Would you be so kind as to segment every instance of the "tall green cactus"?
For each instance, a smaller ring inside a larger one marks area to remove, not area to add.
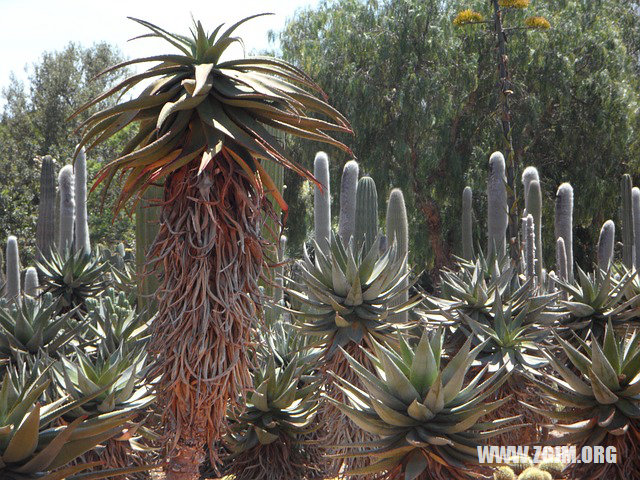
[[[488,228],[488,254],[491,255],[495,253],[500,257],[506,256],[506,233],[508,225],[508,211],[506,185],[505,162],[503,155],[499,152],[494,152],[491,156],[489,162],[489,169],[487,190],[488,204],[487,224]]]
[[[274,295],[274,299],[276,303],[280,303],[282,301],[284,292],[284,265],[283,265],[286,260],[286,249],[288,240],[286,236],[282,235],[279,242],[278,249],[278,266],[275,273],[275,283],[279,287],[275,289]]]
[[[355,228],[357,187],[359,172],[359,165],[354,159],[345,164],[341,179],[340,202],[339,225],[338,229],[339,235],[344,244],[347,245],[354,233]]]
[[[24,294],[34,298],[38,297],[39,283],[37,270],[33,267],[28,267],[25,272],[24,285]]]
[[[524,223],[526,227],[524,234],[525,236],[525,272],[527,279],[533,279],[536,274],[536,246],[535,223],[532,215],[528,214],[525,219]],[[538,276],[540,282],[542,280],[542,276]]]
[[[408,253],[409,233],[406,207],[404,197],[402,191],[398,188],[393,188],[390,193],[387,206],[386,219],[386,235],[391,246],[395,241],[399,255],[404,256],[403,273],[408,271],[407,257]],[[404,292],[392,303],[392,306],[404,304],[409,301],[408,278],[403,283]],[[399,321],[408,322],[408,311],[393,315]]]
[[[87,176],[86,157],[84,148],[81,148],[75,161],[74,168],[74,181],[76,210],[74,227],[75,229],[75,248],[76,252],[82,251],[88,256],[91,252],[91,248],[88,221],[87,204]]]
[[[556,240],[556,273],[559,279],[564,282],[567,282],[567,258],[564,239],[561,237]]]
[[[634,233],[637,232],[637,235],[634,236],[634,263],[636,270],[640,271],[640,189],[637,187],[632,187],[632,211],[634,227]]]
[[[542,194],[539,180],[532,179],[529,183],[527,191],[527,213],[532,215],[535,228],[536,269],[536,274],[539,280],[542,281],[543,260],[542,239]]]
[[[323,152],[318,152],[314,160],[314,176],[322,186],[315,185],[314,190],[314,238],[319,248],[323,251],[327,251],[329,247],[329,241],[331,237],[331,202],[330,189],[329,162],[327,154]]]
[[[531,182],[535,180],[539,182],[539,174],[537,169],[532,166],[527,166],[523,172],[522,177],[522,181],[524,194],[525,206],[525,215],[531,213],[528,206],[529,202],[529,189]],[[534,222],[535,220],[535,214],[534,216]]]
[[[19,255],[19,249],[17,239],[14,235],[8,236],[6,247],[6,275],[5,298],[10,301],[21,302],[20,262]]]
[[[374,181],[370,176],[366,176],[359,179],[357,187],[356,210],[356,220],[354,240],[354,245],[358,250],[364,243],[365,247],[365,251],[368,251],[374,243],[377,237],[379,229],[378,224],[378,203],[376,186]]]
[[[463,258],[467,260],[473,260],[474,256],[473,237],[473,193],[471,187],[467,186],[463,189],[462,202],[462,234]]]
[[[632,206],[632,177],[628,174],[624,174],[621,181],[622,213],[621,225],[623,242],[623,263],[628,270],[634,267],[634,242],[635,238],[634,231],[634,224]]]
[[[40,186],[39,195],[38,216],[36,230],[36,243],[37,249],[36,256],[38,260],[42,260],[45,256],[49,255],[55,246],[56,240],[56,234],[55,230],[56,220],[56,185],[55,162],[51,156],[48,155],[41,158]]]
[[[138,312],[144,315],[147,319],[151,317],[155,308],[155,295],[158,285],[158,278],[156,272],[146,272],[147,255],[155,239],[159,229],[160,216],[161,208],[154,203],[162,200],[163,190],[161,186],[153,185],[145,191],[136,209],[135,237],[136,241],[136,270],[138,277],[138,285],[137,308]]]
[[[70,165],[66,165],[59,172],[58,180],[60,196],[59,215],[59,232],[58,249],[62,255],[73,247],[74,235],[75,211],[75,203],[74,180],[73,167]]]
[[[564,183],[559,186],[556,194],[555,211],[555,239],[563,238],[566,252],[567,272],[567,278],[569,282],[573,282],[574,278],[573,236],[573,187],[568,183]]]
[[[613,261],[614,253],[615,231],[615,223],[611,220],[607,220],[603,225],[600,232],[597,249],[597,256],[598,268],[607,272]]]

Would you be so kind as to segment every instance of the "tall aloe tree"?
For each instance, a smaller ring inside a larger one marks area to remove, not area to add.
[[[190,36],[174,34],[143,20],[131,19],[150,30],[143,37],[160,37],[173,46],[179,53],[135,59],[110,67],[104,73],[138,63],[157,62],[152,68],[130,77],[82,107],[81,111],[111,96],[122,94],[145,80],[152,80],[138,97],[96,113],[81,125],[84,135],[78,149],[85,145],[88,151],[134,122],[139,129],[117,158],[104,167],[94,182],[108,188],[116,174],[124,178],[116,210],[139,198],[149,186],[163,182],[164,194],[160,227],[150,255],[150,266],[162,264],[157,317],[154,321],[150,350],[155,356],[153,375],[159,376],[159,400],[165,419],[168,452],[167,479],[198,479],[198,466],[203,458],[202,446],[207,444],[212,448],[224,429],[224,411],[250,383],[248,352],[252,325],[260,310],[259,279],[264,262],[264,241],[259,232],[265,213],[273,210],[268,194],[286,211],[286,205],[261,162],[268,158],[308,179],[315,180],[309,172],[291,160],[266,126],[305,138],[332,144],[349,153],[349,148],[325,132],[351,132],[349,122],[326,102],[326,96],[311,78],[291,64],[271,57],[253,57],[224,61],[220,58],[231,44],[242,42],[232,33],[255,14],[222,31],[222,24],[209,34],[195,21]]]

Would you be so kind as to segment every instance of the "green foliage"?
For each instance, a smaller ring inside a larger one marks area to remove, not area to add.
[[[101,42],[87,48],[71,43],[58,52],[46,52],[33,64],[27,86],[13,76],[2,94],[6,101],[0,120],[0,238],[5,238],[10,232],[20,238],[24,263],[29,264],[35,255],[36,219],[40,202],[39,191],[41,155],[50,155],[58,160],[54,175],[71,155],[80,138],[73,130],[96,109],[93,109],[71,121],[66,120],[76,108],[117,81],[125,72],[113,72],[92,81],[94,76],[108,66],[122,59],[120,52],[113,46]],[[92,240],[114,245],[120,241],[133,244],[132,220],[120,214],[112,225],[113,211],[100,209],[100,196],[93,194],[88,198],[89,222]],[[100,162],[115,158],[115,152],[128,140],[130,128],[94,150],[87,159],[88,179],[92,180],[100,166]],[[106,100],[98,107],[110,104],[111,100]],[[51,202],[49,196],[42,201]]]
[[[452,23],[456,11],[470,7],[488,16],[489,2],[477,0],[377,1],[338,0],[321,2],[317,8],[300,10],[289,22],[280,36],[283,57],[300,65],[320,83],[339,110],[349,118],[356,134],[352,145],[363,173],[375,177],[381,197],[386,197],[391,186],[403,189],[411,226],[410,263],[422,268],[425,262],[440,264],[448,259],[449,247],[460,253],[460,202],[463,188],[469,184],[477,193],[485,190],[487,153],[501,146],[496,88],[495,46],[490,37],[478,35],[477,27],[456,28]],[[640,150],[638,127],[640,20],[633,3],[605,0],[596,2],[536,0],[535,11],[549,20],[553,28],[544,32],[509,32],[509,66],[514,93],[510,96],[516,165],[543,166],[547,181],[542,183],[543,219],[551,215],[555,187],[570,178],[576,191],[575,255],[582,265],[591,260],[598,233],[597,228],[617,208],[619,187],[615,180],[628,168],[637,169]],[[301,183],[289,177],[285,180],[292,218],[302,218]],[[291,222],[288,234],[293,245],[300,245],[305,236],[305,222]],[[545,264],[551,264],[556,244],[552,229],[544,230]],[[314,149],[292,140],[288,144],[299,159],[313,159]],[[345,155],[330,151],[337,161],[331,168],[332,181],[337,181]],[[485,196],[477,196],[477,210],[480,226],[486,221]],[[512,11],[519,20],[526,12]]]

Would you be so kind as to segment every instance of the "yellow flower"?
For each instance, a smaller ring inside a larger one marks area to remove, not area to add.
[[[526,18],[524,23],[528,27],[538,29],[549,29],[551,26],[549,22],[546,18],[538,16]]]
[[[478,12],[469,9],[465,10],[459,12],[453,20],[453,24],[458,26],[466,24],[477,23],[483,21],[483,16]]]
[[[500,7],[507,8],[525,8],[529,6],[530,0],[499,0],[498,4],[499,4]]]

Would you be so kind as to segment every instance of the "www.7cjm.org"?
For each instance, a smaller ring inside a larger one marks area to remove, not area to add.
[[[555,459],[565,464],[585,463],[590,464],[617,463],[617,452],[615,447],[611,446],[584,446],[579,449],[575,446],[531,446],[477,446],[479,464],[497,464],[506,463],[511,457],[531,457],[534,464],[550,459]]]

